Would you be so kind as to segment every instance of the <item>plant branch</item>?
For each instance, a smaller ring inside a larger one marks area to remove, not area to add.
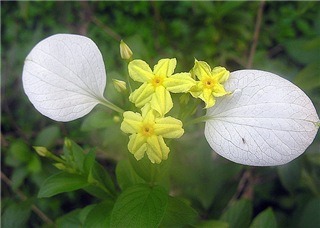
[[[253,60],[255,53],[259,37],[259,35],[261,28],[261,23],[263,15],[263,11],[265,3],[265,1],[263,0],[260,3],[259,7],[256,21],[255,28],[252,45],[250,51],[249,58],[248,56],[247,68],[251,68],[252,66]]]
[[[12,186],[12,182],[1,170],[1,180],[7,184],[11,189],[14,193],[16,193],[21,200],[26,201],[28,199],[26,195],[21,191],[19,189],[13,190]],[[36,206],[33,203],[31,207],[31,208],[33,212],[39,216],[42,220],[44,222],[49,225],[53,224],[53,221],[45,214]]]

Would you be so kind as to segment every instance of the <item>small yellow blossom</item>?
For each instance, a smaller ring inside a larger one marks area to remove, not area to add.
[[[151,109],[149,104],[142,108],[142,114],[136,113],[129,111],[123,112],[124,119],[121,125],[121,130],[126,133],[131,134],[129,137],[128,149],[135,157],[138,160],[143,159],[145,152],[152,163],[159,163],[163,160],[165,160],[168,158],[168,154],[170,150],[168,146],[164,143],[164,138],[178,138],[182,136],[184,132],[181,121],[172,117],[160,117],[155,110]]]
[[[129,100],[134,103],[136,106],[141,108],[149,102],[150,102],[152,109],[156,110],[162,117],[173,108],[173,103],[169,92],[178,93],[183,93],[188,92],[190,88],[196,84],[195,80],[191,79],[190,73],[179,73],[173,74],[175,68],[177,63],[175,58],[170,59],[161,59],[155,66],[153,72],[147,63],[141,60],[134,60],[130,62],[128,67],[130,76],[133,80],[144,83],[130,95]]]
[[[211,70],[210,66],[204,61],[199,61],[195,60],[195,64],[192,70],[199,80],[196,85],[190,89],[190,93],[191,93],[193,97],[202,99],[206,104],[205,108],[212,107],[215,103],[215,97],[219,97],[228,94],[221,83],[223,83],[229,78],[230,72],[223,67],[216,67]]]

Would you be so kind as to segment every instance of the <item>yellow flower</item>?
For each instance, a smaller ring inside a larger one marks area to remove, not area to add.
[[[164,142],[164,138],[178,138],[182,136],[184,132],[181,121],[172,117],[158,117],[157,113],[152,109],[151,109],[149,104],[142,108],[142,115],[131,111],[123,112],[124,119],[121,125],[121,129],[123,132],[131,134],[129,137],[129,142],[128,147],[129,151],[133,154],[137,160],[139,160],[144,157],[144,154],[147,153],[148,157],[152,163],[159,163],[163,160],[165,160],[168,158],[168,154],[170,150]]]
[[[189,90],[193,97],[202,99],[206,104],[205,108],[212,107],[215,103],[215,97],[219,97],[228,94],[221,83],[223,83],[229,78],[230,72],[223,67],[216,67],[211,70],[210,66],[204,61],[199,61],[195,60],[195,64],[193,70],[193,72],[197,77],[200,81],[198,81],[196,85]]]
[[[130,62],[128,68],[130,77],[135,81],[144,83],[130,95],[129,100],[134,103],[138,107],[142,107],[149,102],[150,102],[152,109],[156,110],[161,116],[163,116],[172,109],[173,103],[169,92],[177,93],[181,93],[188,92],[190,88],[196,84],[195,80],[192,79],[190,73],[179,73],[173,74],[174,70],[176,66],[176,58],[170,59],[161,59],[155,66],[153,72],[147,63],[141,60],[134,60]]]

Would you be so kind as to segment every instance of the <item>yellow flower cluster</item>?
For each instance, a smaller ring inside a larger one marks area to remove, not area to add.
[[[228,79],[229,73],[224,67],[216,67],[211,71],[210,67],[207,63],[196,60],[193,70],[199,81],[194,80],[189,72],[179,73],[174,73],[177,62],[175,58],[170,59],[160,59],[152,71],[146,62],[142,60],[134,60],[129,63],[128,68],[130,77],[135,81],[143,83],[141,86],[130,94],[129,100],[134,103],[136,107],[141,108],[141,114],[128,111],[123,114],[124,119],[121,125],[121,130],[126,133],[130,134],[128,148],[138,161],[146,154],[152,163],[158,163],[168,158],[169,148],[164,142],[164,138],[178,138],[182,136],[184,132],[181,121],[175,118],[164,116],[173,108],[173,102],[170,93],[186,93],[190,92],[193,97],[202,99],[206,104],[206,108],[212,107],[215,102],[215,97],[222,96],[228,93],[221,84]]]

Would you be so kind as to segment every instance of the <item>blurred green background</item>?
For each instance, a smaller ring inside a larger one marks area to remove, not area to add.
[[[47,199],[36,199],[39,187],[45,178],[56,170],[47,160],[39,158],[32,149],[33,145],[45,146],[57,153],[61,152],[64,137],[69,137],[85,148],[95,147],[100,161],[112,174],[118,161],[127,156],[126,142],[127,137],[120,132],[119,127],[120,123],[113,121],[114,114],[100,107],[95,108],[94,112],[84,118],[68,123],[55,122],[39,114],[28,100],[23,91],[21,78],[24,59],[37,42],[49,36],[58,33],[72,33],[85,35],[94,40],[101,51],[105,61],[108,85],[106,91],[106,96],[120,107],[124,102],[112,85],[112,78],[125,80],[127,73],[126,64],[120,59],[119,42],[122,38],[133,50],[134,58],[142,58],[152,66],[160,59],[166,57],[177,57],[178,65],[176,71],[191,69],[195,58],[206,61],[212,66],[221,65],[231,71],[248,68],[260,69],[278,74],[298,85],[311,98],[319,114],[320,107],[320,2],[247,2],[243,1],[231,2],[155,2],[118,2],[114,1],[88,2],[32,2],[23,2],[1,2],[1,110],[1,141],[2,189],[1,193],[2,227],[40,227],[45,223],[38,215],[31,211],[31,206],[35,205],[53,220],[77,208],[81,208],[97,200],[80,191],[64,194]],[[203,136],[203,124],[186,130],[187,134],[170,150],[176,165],[171,169],[171,195],[185,197],[199,213],[201,219],[225,219],[224,213],[230,204],[241,198],[249,199],[250,204],[245,206],[242,218],[247,220],[232,227],[246,227],[251,218],[269,207],[273,209],[279,227],[315,227],[320,224],[320,133],[304,155],[289,164],[280,167],[262,168],[248,167],[234,164],[212,153]],[[254,37],[259,9],[261,13],[261,24],[255,46]]]

